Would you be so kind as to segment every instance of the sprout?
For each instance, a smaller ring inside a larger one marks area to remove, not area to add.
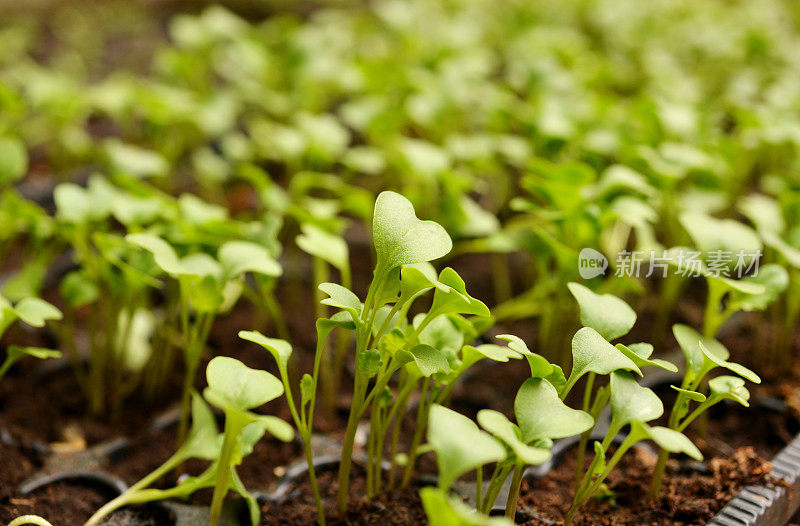
[[[248,492],[239,478],[236,468],[266,432],[285,442],[291,441],[293,437],[292,427],[278,417],[259,415],[249,411],[280,396],[284,391],[280,381],[268,372],[250,369],[237,360],[226,357],[216,357],[210,361],[206,371],[208,385],[202,396],[192,391],[192,423],[184,442],[173,455],[159,467],[102,507],[90,517],[84,526],[95,526],[115,510],[128,505],[172,498],[184,498],[201,489],[214,488],[210,514],[210,526],[218,525],[224,496],[231,490],[241,495],[247,503],[251,524],[258,524],[260,519],[260,507],[253,495]],[[157,489],[152,487],[158,480],[191,458],[203,459],[211,462],[210,466],[198,476],[182,478],[175,487],[164,489]],[[225,430],[219,434],[214,416],[203,397],[211,404],[221,409],[225,415]]]

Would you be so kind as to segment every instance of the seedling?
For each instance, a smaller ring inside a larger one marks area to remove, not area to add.
[[[594,443],[595,455],[576,490],[573,502],[565,518],[565,526],[569,526],[582,505],[590,499],[601,487],[607,477],[628,450],[637,443],[644,440],[652,440],[665,451],[676,453],[684,453],[698,460],[702,459],[701,453],[686,436],[675,430],[659,426],[651,427],[646,422],[656,419],[663,413],[663,404],[650,389],[639,386],[631,373],[626,371],[616,371],[611,374],[610,387],[610,403],[612,415],[612,423],[603,441]],[[605,460],[612,438],[625,426],[629,426],[629,433],[616,450],[609,460]]]
[[[513,424],[501,413],[485,409],[480,411],[477,416],[479,424],[498,439],[505,444],[507,451],[505,459],[498,463],[494,473],[488,482],[486,494],[482,496],[479,486],[476,496],[478,510],[488,514],[495,502],[498,492],[509,475],[513,473],[506,506],[506,517],[514,518],[520,487],[525,470],[528,466],[542,464],[551,458],[550,449],[553,439],[572,436],[588,431],[594,426],[594,419],[587,412],[571,409],[559,398],[558,389],[543,377],[534,377],[525,381],[517,393],[514,406],[517,424]],[[546,368],[536,372],[546,372]],[[479,469],[476,473],[483,474]]]
[[[272,276],[280,275],[282,269],[265,248],[253,243],[242,241],[229,241],[219,248],[216,259],[204,253],[196,253],[180,258],[173,247],[163,239],[151,234],[129,234],[125,240],[150,252],[157,268],[178,282],[180,303],[180,325],[183,338],[183,347],[186,371],[184,378],[181,407],[181,417],[178,436],[180,444],[185,437],[189,412],[190,394],[213,322],[218,313],[229,308],[241,289],[241,280],[243,275],[250,272]]]
[[[10,325],[19,320],[35,327],[43,327],[48,320],[61,320],[62,314],[56,307],[41,299],[31,297],[22,299],[14,305],[0,294],[0,338]],[[15,345],[9,345],[6,350],[6,356],[0,367],[0,380],[5,375],[12,365],[25,356],[29,356],[40,359],[56,358],[61,356],[60,351],[35,347],[26,347]]]
[[[201,489],[214,487],[210,515],[210,526],[217,526],[224,498],[229,490],[239,493],[247,502],[252,525],[260,524],[260,508],[254,497],[247,491],[236,472],[236,468],[266,432],[285,442],[292,441],[293,431],[289,425],[277,417],[253,414],[250,410],[279,397],[283,392],[283,386],[279,380],[267,372],[250,369],[237,360],[226,357],[216,357],[210,361],[206,373],[208,385],[202,396],[211,404],[221,409],[225,415],[225,428],[223,434],[218,432],[213,413],[198,394],[192,393],[192,425],[182,446],[161,466],[101,508],[86,522],[85,526],[94,526],[115,510],[128,505],[172,498],[184,498]],[[197,476],[184,478],[174,487],[167,489],[152,489],[153,484],[192,457],[213,462],[203,473]]]
[[[673,326],[673,332],[685,357],[686,369],[680,387],[672,386],[678,393],[669,417],[668,428],[678,431],[683,431],[697,418],[705,413],[712,406],[726,399],[730,399],[748,407],[749,392],[744,386],[745,380],[760,384],[760,378],[754,372],[739,364],[728,361],[730,353],[727,348],[715,339],[701,335],[686,325],[677,324]],[[659,494],[669,452],[667,448],[662,448],[651,482],[650,494],[654,499]],[[701,391],[709,373],[718,368],[726,369],[738,376],[722,376],[706,381],[711,392],[707,396]],[[698,404],[691,412],[689,411],[692,401]]]

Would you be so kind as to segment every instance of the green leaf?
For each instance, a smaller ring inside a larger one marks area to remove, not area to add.
[[[12,184],[24,177],[28,170],[28,155],[24,143],[19,139],[8,137],[0,137],[0,185],[4,186]]]
[[[503,460],[506,456],[505,448],[496,440],[488,434],[480,430],[472,420],[450,409],[434,404],[430,409],[427,436],[428,441],[436,453],[436,458],[439,474],[439,487],[446,489],[451,487],[452,483],[460,476],[487,463]]]
[[[452,241],[442,226],[432,221],[422,221],[417,218],[412,204],[404,197],[394,192],[384,191],[376,198],[373,220],[373,236],[378,261],[377,266],[387,271],[401,265],[418,263],[437,259],[449,253],[452,248]]]
[[[764,232],[770,232],[779,234],[785,231],[786,227],[778,202],[774,199],[764,195],[754,193],[741,198],[737,204],[740,211],[751,221],[762,236]]]
[[[530,446],[521,441],[518,437],[518,430],[516,426],[506,418],[503,414],[493,410],[483,409],[477,413],[477,422],[487,431],[503,442],[512,449],[518,460],[525,463],[525,465],[541,465],[552,457],[550,449]]]
[[[408,301],[435,287],[446,292],[450,288],[439,282],[437,276],[435,269],[430,263],[424,262],[415,264],[405,265],[401,268],[400,297]]]
[[[36,347],[26,347],[15,345],[9,345],[6,351],[9,358],[12,362],[15,362],[24,356],[28,356],[43,360],[46,359],[52,359],[59,358],[63,355],[60,351],[46,348]]]
[[[577,331],[572,341],[573,367],[568,382],[568,386],[574,385],[580,377],[587,373],[592,372],[603,375],[608,374],[616,370],[621,369],[635,372],[641,376],[641,371],[633,361],[611,344],[594,329],[590,327],[583,327]]]
[[[425,510],[429,526],[513,526],[513,522],[505,517],[489,517],[472,510],[459,499],[448,495],[447,491],[431,486],[420,489],[420,494],[423,506]]]
[[[419,342],[433,347],[448,356],[455,358],[464,344],[464,335],[448,316],[438,316],[431,321],[420,333],[418,338]],[[423,313],[414,318],[415,329],[424,317]]]
[[[243,241],[230,241],[220,247],[218,253],[218,259],[223,268],[223,275],[228,279],[232,279],[248,272],[258,273],[267,276],[277,277],[283,273],[280,265],[271,255],[267,249],[254,243]]]
[[[748,311],[763,311],[771,304],[776,301],[781,294],[785,291],[789,283],[789,276],[786,270],[778,264],[769,264],[761,267],[756,275],[748,276],[739,280],[764,286],[764,291],[757,294],[744,294],[738,291],[731,292],[730,303],[727,308]]]
[[[258,331],[239,331],[238,336],[242,339],[255,343],[270,352],[276,361],[282,374],[287,370],[288,363],[292,353],[292,347],[286,340],[269,338]]]
[[[275,416],[268,415],[264,416],[260,416],[258,420],[271,435],[284,442],[291,442],[294,438],[294,429],[290,424]]]
[[[208,365],[206,371],[208,386],[204,392],[204,396],[210,403],[226,410],[245,411],[262,405],[282,395],[284,391],[281,381],[268,372],[249,368],[236,359],[222,356],[218,356],[211,360]]]
[[[570,291],[580,305],[581,315],[581,321],[583,325],[594,329],[607,340],[612,340],[627,334],[633,326],[636,320],[636,314],[628,304],[616,296],[609,294],[598,295],[583,285],[572,282],[567,285]]]
[[[669,386],[678,392],[682,394],[689,399],[698,402],[702,403],[706,400],[706,396],[701,393],[694,391],[683,389],[673,385]]]
[[[177,254],[171,245],[159,237],[151,234],[138,233],[136,234],[128,234],[125,238],[127,241],[152,253],[155,262],[161,270],[174,277],[188,273],[179,259]]]
[[[672,329],[675,337],[684,355],[687,369],[687,373],[691,373],[694,379],[702,372],[705,361],[704,355],[700,348],[701,341],[704,346],[707,349],[720,359],[726,360],[730,354],[727,348],[718,341],[712,338],[706,338],[689,326],[681,324],[675,324]]]
[[[443,353],[437,349],[428,345],[418,345],[408,351],[404,351],[407,355],[409,364],[413,363],[415,366],[415,373],[419,373],[423,377],[428,377],[437,373],[446,373],[450,372],[449,362]]]
[[[800,249],[790,245],[783,240],[780,236],[772,232],[762,232],[761,234],[765,244],[766,245],[774,249],[786,260],[788,264],[795,268],[800,268]]]
[[[166,159],[158,153],[154,151],[123,143],[117,139],[108,139],[105,143],[105,151],[111,164],[116,170],[139,177],[160,176],[166,175],[170,168],[170,166]]]
[[[56,307],[44,300],[33,297],[21,299],[13,308],[17,316],[24,322],[35,327],[43,327],[48,320],[58,320],[62,319],[62,313]]]
[[[60,294],[67,302],[71,307],[76,308],[92,303],[99,298],[100,291],[95,281],[82,270],[77,270],[69,273],[62,279],[59,285]]]
[[[760,377],[755,373],[742,365],[731,362],[721,358],[714,352],[704,346],[703,342],[699,342],[699,347],[705,358],[704,369],[707,370],[711,370],[715,366],[723,367],[754,383],[760,384],[761,382]]]
[[[758,236],[752,229],[737,221],[729,219],[718,219],[699,212],[689,212],[681,213],[679,220],[691,237],[696,247],[706,253],[719,250],[736,254],[739,250],[743,250],[747,253],[753,253],[761,249],[762,245]]]
[[[301,224],[302,234],[296,237],[296,242],[299,248],[305,252],[313,256],[321,259],[343,272],[348,272],[344,269],[349,269],[349,252],[347,244],[342,237],[329,233],[311,224]]]
[[[192,391],[192,423],[186,440],[181,448],[181,452],[188,458],[198,458],[212,461],[218,458],[221,445],[220,439],[214,414],[199,394]]]
[[[469,314],[486,317],[490,316],[489,308],[479,300],[472,297],[467,293],[465,283],[457,273],[448,266],[440,273],[438,281],[450,288],[446,291],[438,287],[434,294],[434,298],[429,312],[438,315],[454,313],[461,314]]]
[[[614,346],[626,356],[632,360],[640,369],[647,366],[652,366],[661,368],[671,372],[678,372],[678,367],[667,361],[659,359],[648,359],[653,351],[653,345],[646,343],[637,343],[627,346],[619,343]]]
[[[536,440],[554,439],[577,435],[591,428],[594,424],[594,420],[588,413],[570,408],[561,401],[555,387],[547,381],[541,378],[530,378],[523,383],[516,396],[514,406],[516,418],[521,432],[521,440],[528,445]]]
[[[684,453],[698,461],[703,459],[702,455],[695,445],[686,436],[679,432],[665,427],[651,427],[646,424],[637,421],[631,422],[631,435],[640,439],[651,439],[660,447],[672,453]]]
[[[612,427],[620,428],[633,421],[648,422],[660,417],[664,411],[663,404],[656,394],[650,389],[639,385],[629,371],[616,371],[611,374],[610,381],[611,392],[610,399],[610,406],[612,414]]]
[[[711,398],[730,399],[735,401],[746,407],[749,407],[750,392],[745,388],[745,382],[742,378],[738,377],[724,375],[713,378],[708,382]]]
[[[303,375],[300,383],[301,393],[301,407],[303,407],[313,399],[314,395],[314,385],[312,376],[307,373]]]
[[[379,371],[383,363],[381,359],[380,352],[376,349],[370,349],[364,351],[357,356],[357,369],[362,376],[366,379],[368,379],[376,375]]]
[[[358,324],[363,306],[358,298],[352,291],[336,283],[321,283],[318,287],[323,293],[328,294],[329,298],[322,299],[320,303],[347,311]]]
[[[224,301],[223,291],[221,289],[220,284],[212,275],[208,275],[200,279],[193,279],[191,284],[188,288],[188,295],[192,306],[196,311],[206,313],[215,313],[220,309]]]

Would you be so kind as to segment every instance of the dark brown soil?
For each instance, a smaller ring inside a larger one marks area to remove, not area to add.
[[[423,524],[428,523],[418,494],[418,488],[413,486],[406,490],[396,489],[382,493],[370,501],[365,498],[365,477],[355,465],[350,485],[350,503],[346,517],[338,518],[336,512],[336,495],[338,490],[337,471],[328,471],[317,475],[329,525],[400,525]],[[279,504],[268,503],[262,509],[262,525],[303,526],[316,523],[316,510],[308,481],[304,478],[293,487],[286,502]]]
[[[717,457],[709,459],[704,470],[694,469],[693,464],[670,461],[660,497],[654,501],[646,498],[652,470],[656,460],[653,454],[644,450],[633,450],[627,454],[605,482],[613,494],[613,498],[595,499],[588,502],[572,523],[577,526],[684,526],[705,524],[737,492],[745,485],[766,480],[771,466],[757,456],[751,448],[739,448],[729,457]],[[558,467],[542,479],[523,483],[518,510],[528,517],[522,524],[529,526],[561,525],[572,499],[575,458],[571,455],[564,458]]]

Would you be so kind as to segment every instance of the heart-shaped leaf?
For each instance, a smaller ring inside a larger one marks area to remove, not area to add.
[[[621,369],[635,372],[641,376],[641,371],[634,362],[618,349],[612,345],[594,329],[590,327],[583,327],[577,331],[572,341],[573,367],[567,385],[570,387],[574,385],[580,377],[587,373],[592,372],[603,375]]]
[[[60,320],[63,314],[56,307],[44,300],[33,297],[21,299],[15,306],[13,310],[22,321],[34,327],[43,327],[48,320]]]
[[[628,333],[636,321],[636,315],[632,308],[620,298],[610,294],[597,294],[581,284],[572,282],[567,285],[570,291],[580,305],[581,315],[581,321],[584,326],[593,328],[607,340],[612,340],[620,337]]]
[[[650,389],[639,385],[629,371],[616,371],[611,374],[610,381],[611,392],[610,399],[610,404],[612,415],[612,429],[620,429],[625,425],[635,421],[648,422],[661,416],[664,411],[663,404],[656,394]]]
[[[300,249],[309,254],[325,261],[342,272],[349,272],[349,252],[347,244],[341,237],[325,231],[309,223],[301,225],[302,234],[296,237],[296,243]]]
[[[480,430],[472,420],[450,409],[434,404],[430,409],[427,433],[427,439],[435,452],[439,475],[439,487],[447,490],[458,477],[485,464],[502,460],[506,457],[506,452],[504,447],[490,435]]]
[[[128,234],[125,238],[127,241],[152,253],[155,262],[161,270],[174,277],[188,273],[182,264],[177,254],[172,246],[164,240],[157,236],[151,234],[137,233],[135,234]]]
[[[769,264],[761,267],[756,275],[746,277],[739,280],[764,286],[764,292],[757,294],[746,294],[736,291],[731,293],[729,308],[734,309],[748,311],[760,311],[764,310],[771,304],[776,301],[781,294],[785,291],[789,283],[789,276],[786,270],[778,264]]]
[[[230,357],[218,356],[210,361],[206,370],[206,375],[208,386],[204,392],[204,397],[212,404],[227,410],[245,411],[262,405],[282,395],[284,391],[281,381],[268,372],[249,368],[239,361]]]
[[[413,367],[412,375],[417,376],[428,377],[437,373],[448,373],[450,369],[449,363],[443,352],[429,345],[418,345],[408,351],[403,351],[406,355],[407,367]]]
[[[506,418],[503,414],[493,410],[483,409],[477,413],[477,421],[484,429],[503,442],[514,452],[518,460],[526,465],[539,465],[545,462],[551,458],[551,453],[549,449],[531,446],[522,442],[518,437],[518,431],[516,426]]]
[[[452,248],[452,241],[443,227],[432,221],[424,221],[417,218],[412,204],[404,197],[394,192],[384,191],[376,198],[373,220],[373,236],[379,267],[388,270],[403,265],[435,260],[449,253]]]
[[[282,374],[286,372],[292,352],[292,347],[286,340],[269,338],[258,331],[241,331],[237,334],[240,338],[255,343],[270,352],[275,360]]]
[[[688,437],[677,431],[664,427],[653,427],[641,422],[635,421],[631,423],[631,435],[639,440],[650,439],[663,449],[672,453],[683,453],[698,461],[703,459],[702,455],[695,445],[691,441]]]
[[[254,243],[243,241],[229,241],[221,246],[218,252],[218,259],[222,266],[224,279],[232,279],[246,273],[251,272],[274,277],[280,276],[282,272],[281,266],[271,255],[267,249]]]
[[[735,401],[746,407],[749,407],[749,402],[750,394],[745,385],[744,379],[737,377],[724,375],[713,378],[708,382],[711,398],[730,399]]]
[[[265,416],[260,416],[258,420],[269,433],[276,438],[284,442],[291,442],[294,438],[294,430],[291,425],[276,416],[267,415]]]
[[[181,448],[182,452],[188,458],[198,458],[212,461],[218,459],[221,443],[216,421],[212,411],[198,393],[192,391],[192,423],[186,440]]]
[[[594,424],[594,420],[588,413],[570,408],[562,402],[555,387],[547,381],[541,378],[530,378],[523,383],[517,394],[514,405],[516,418],[522,434],[521,439],[525,444],[530,444],[537,440],[542,440],[560,438],[577,435],[591,428]]]
[[[330,297],[320,300],[322,304],[345,310],[351,315],[353,320],[357,322],[360,319],[361,311],[363,307],[360,301],[356,295],[348,289],[336,283],[321,283],[318,288]]]

